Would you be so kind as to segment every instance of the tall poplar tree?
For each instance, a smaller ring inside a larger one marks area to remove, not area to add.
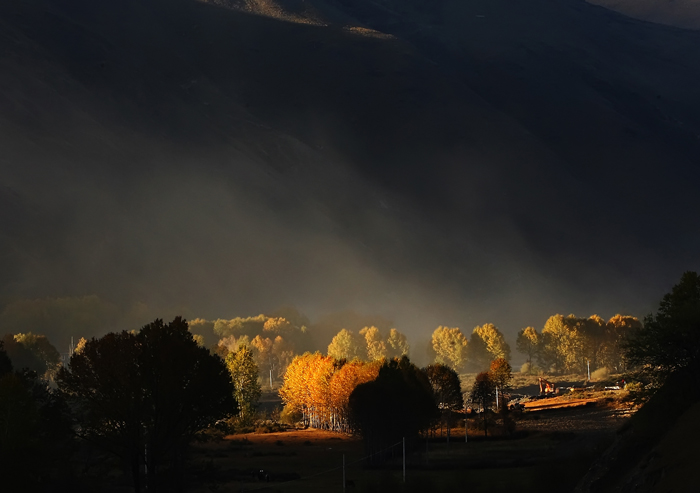
[[[258,401],[261,395],[261,388],[258,378],[258,367],[254,360],[252,351],[245,346],[242,346],[236,351],[227,355],[226,362],[234,388],[233,395],[238,405],[240,418],[245,421],[249,420],[253,418]]]

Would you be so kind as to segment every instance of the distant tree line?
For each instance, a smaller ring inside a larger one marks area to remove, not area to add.
[[[209,322],[199,320],[191,325],[179,317],[167,324],[158,319],[137,331],[110,333],[100,338],[80,339],[67,365],[61,364],[60,355],[45,336],[30,333],[6,334],[0,342],[0,464],[22,474],[24,490],[31,490],[32,481],[65,484],[50,465],[65,459],[75,447],[74,435],[119,459],[137,492],[145,485],[149,491],[182,489],[181,473],[187,445],[198,433],[222,419],[252,420],[261,391],[260,364],[269,372],[283,372],[280,392],[288,415],[296,414],[308,427],[362,434],[371,456],[380,457],[403,437],[411,441],[426,433],[452,412],[464,406],[458,370],[488,367],[477,375],[468,397],[471,408],[483,411],[483,429],[487,433],[487,412],[498,398],[497,409],[506,425],[505,398],[512,375],[510,349],[499,329],[492,324],[475,327],[468,340],[457,327],[437,327],[431,340],[436,362],[421,369],[408,360],[409,342],[398,330],[367,325],[356,334],[342,328],[328,345],[328,353],[295,353],[309,335],[298,314],[288,313],[284,316],[239,318],[211,323],[211,330],[222,338],[207,350],[204,334],[196,332]],[[622,371],[636,368],[662,379],[682,370],[700,376],[700,276],[688,271],[662,300],[656,314],[647,316],[643,324],[633,317],[617,315],[606,321],[596,315],[586,318],[557,315],[550,317],[541,331],[529,326],[520,331],[515,345],[532,366],[535,361],[549,371],[585,371],[588,365]],[[4,484],[16,489],[10,477]]]
[[[586,318],[580,318],[573,315],[555,315],[549,318],[540,333],[532,327],[527,327],[518,332],[516,343],[517,350],[526,356],[531,371],[536,361],[542,369],[548,372],[566,372],[585,373],[589,367],[593,370],[600,367],[605,367],[614,372],[622,372],[628,370],[629,364],[623,349],[626,340],[643,326],[637,318],[618,314],[607,321],[596,315]]]
[[[486,369],[491,361],[498,358],[510,359],[510,348],[501,332],[495,325],[489,323],[482,325],[474,328],[469,339],[456,327],[451,328],[443,326],[438,327],[433,333],[431,342],[436,362],[447,365],[457,371]]]

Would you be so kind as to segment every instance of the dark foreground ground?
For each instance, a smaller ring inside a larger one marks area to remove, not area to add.
[[[406,483],[403,482],[400,445],[395,448],[395,458],[382,468],[367,468],[363,443],[359,438],[318,430],[302,430],[277,433],[228,436],[224,441],[195,445],[192,463],[193,478],[201,484],[195,491],[239,492],[243,491],[290,492],[331,491],[428,491],[435,492],[464,490],[497,492],[526,491],[550,492],[571,491],[593,463],[614,440],[616,431],[629,416],[629,412],[620,406],[616,400],[600,396],[599,401],[580,406],[525,412],[518,420],[513,436],[491,436],[485,439],[474,421],[470,426],[468,441],[464,440],[464,427],[453,430],[448,444],[446,434],[419,443],[407,457]],[[343,490],[343,457],[345,461],[346,486]]]

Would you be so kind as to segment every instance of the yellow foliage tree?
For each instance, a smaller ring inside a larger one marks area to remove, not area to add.
[[[87,344],[87,340],[83,337],[81,337],[74,349],[72,354],[79,354],[83,352],[86,344]]]
[[[360,335],[364,337],[366,342],[367,360],[370,361],[374,361],[383,359],[387,357],[387,348],[378,328],[373,326],[371,327],[366,327],[360,330]]]
[[[406,336],[400,332],[395,328],[391,328],[389,334],[386,344],[387,350],[387,358],[400,358],[408,355],[410,348]]]
[[[532,362],[538,351],[541,338],[534,327],[529,326],[520,330],[518,333],[516,341],[516,347],[517,351],[527,356],[527,362],[530,363],[530,369],[532,366]]]
[[[548,319],[542,332],[542,349],[540,353],[541,364],[546,368],[557,372],[570,371],[582,371],[585,365],[583,327],[586,319],[579,319],[573,315],[565,316],[557,314]]]
[[[332,340],[328,348],[328,356],[332,357],[338,360],[344,359],[349,360],[361,357],[361,349],[355,338],[354,334],[346,329],[342,329]]]
[[[489,354],[491,360],[493,360],[501,358],[507,361],[510,359],[510,348],[506,341],[504,336],[494,324],[488,323],[475,327],[472,334],[480,338],[484,343],[486,350]]]
[[[468,341],[462,333],[460,329],[456,327],[452,328],[440,326],[433,331],[432,340],[432,346],[436,355],[435,362],[446,365],[457,371],[462,368],[466,360]]]
[[[606,323],[605,330],[605,345],[602,351],[601,358],[602,364],[611,370],[620,372],[626,370],[627,366],[627,362],[624,357],[623,344],[628,336],[636,330],[641,329],[642,324],[636,317],[617,314]]]
[[[279,317],[275,318],[271,317],[266,320],[263,325],[263,332],[273,332],[278,334],[282,334],[292,329],[292,327],[289,321],[283,317]]]

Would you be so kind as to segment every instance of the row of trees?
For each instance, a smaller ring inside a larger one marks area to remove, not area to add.
[[[527,327],[518,332],[516,343],[517,350],[526,356],[531,369],[535,360],[545,370],[557,372],[585,372],[589,364],[592,369],[603,367],[619,372],[627,370],[628,362],[624,355],[623,347],[626,340],[642,327],[640,320],[630,316],[616,315],[607,321],[596,315],[586,318],[580,318],[573,315],[555,315],[549,318],[541,332],[532,327]]]
[[[446,365],[458,371],[468,369],[480,370],[488,368],[490,361],[501,358],[510,360],[510,348],[506,341],[504,336],[495,325],[488,323],[474,328],[468,340],[458,327],[453,328],[440,326],[432,334],[432,348],[435,354],[435,362]]]
[[[376,379],[382,362],[366,362],[356,359],[348,362],[344,359],[338,360],[330,356],[324,356],[318,353],[306,353],[293,359],[284,376],[284,382],[280,390],[280,395],[289,411],[299,412],[304,423],[312,427],[346,432],[350,431],[349,410],[349,396],[358,385]]]
[[[623,371],[625,367],[621,346],[627,335],[642,326],[635,317],[616,315],[606,322],[596,315],[587,318],[556,315],[550,317],[541,331],[529,326],[519,332],[516,342],[516,349],[526,356],[531,370],[536,362],[544,371],[565,372],[584,372],[590,362],[592,370],[604,365],[613,371]],[[244,346],[250,349],[264,381],[268,381],[271,388],[285,374],[287,367],[295,356],[318,345],[319,341],[313,341],[307,325],[310,320],[291,307],[272,316],[262,315],[213,320],[195,319],[189,327],[200,342],[214,349],[222,358]],[[457,371],[482,371],[488,368],[490,361],[501,358],[510,361],[511,349],[502,332],[493,324],[487,323],[474,328],[470,334],[463,333],[459,327],[440,326],[433,331],[429,346],[432,362],[446,365]],[[386,328],[381,329],[371,324],[357,331],[344,328],[334,335],[327,348],[327,354],[337,360],[358,358],[368,362],[395,358],[410,354],[410,347],[406,336],[395,328]],[[217,339],[209,345],[213,335]]]
[[[261,378],[269,381],[269,386],[273,387],[273,381],[282,377],[293,357],[310,347],[309,331],[304,323],[308,324],[308,320],[294,309],[288,309],[288,318],[281,316],[269,316],[262,314],[251,317],[240,317],[210,321],[203,319],[194,319],[189,326],[196,339],[206,346],[212,348],[215,353],[225,359],[229,353],[236,352],[245,347],[249,350],[259,370]],[[212,343],[212,336],[216,337]]]
[[[459,377],[455,371],[443,364],[434,364],[422,369],[415,367],[405,355],[399,358],[377,360],[370,362],[354,359],[350,361],[323,355],[317,352],[297,356],[288,367],[280,393],[288,414],[298,413],[305,424],[315,428],[346,432],[356,430],[359,425],[353,418],[352,394],[364,384],[375,381],[387,367],[397,368],[404,372],[419,372],[418,380],[424,381],[431,397],[432,406],[437,410],[448,411],[463,408],[463,401]],[[397,404],[395,403],[390,406],[394,413]],[[380,411],[375,405],[375,413]]]
[[[369,361],[378,361],[384,359],[400,358],[409,354],[410,348],[406,336],[393,327],[386,336],[374,325],[360,330],[358,336],[348,329],[341,329],[333,338],[328,347],[327,355],[338,360],[345,359],[350,360],[357,358]]]

